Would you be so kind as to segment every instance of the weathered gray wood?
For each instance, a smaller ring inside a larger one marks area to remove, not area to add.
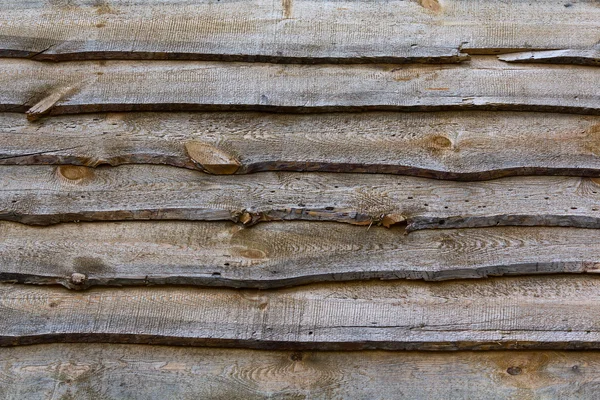
[[[560,50],[538,51],[513,53],[505,55],[499,56],[500,60],[508,62],[531,63],[545,63],[568,64],[575,64],[596,66],[600,65],[600,48],[595,49],[583,50]]]
[[[104,59],[151,59],[253,60],[283,62],[358,62],[381,61],[389,62],[430,61],[455,62],[463,59],[460,49],[475,53],[488,53],[519,50],[568,48],[587,49],[600,40],[600,13],[595,0],[581,0],[570,3],[555,0],[519,1],[506,2],[490,0],[388,0],[380,2],[287,0],[273,2],[264,0],[204,2],[147,0],[143,2],[120,0],[29,1],[3,0],[4,9],[0,19],[0,56],[27,57],[42,60]]]
[[[262,288],[271,288],[316,282],[367,279],[411,279],[442,280],[507,275],[565,273],[597,273],[600,268],[600,230],[569,228],[493,228],[423,231],[404,236],[397,230],[370,229],[330,223],[295,222],[264,224],[248,229],[229,223],[175,222],[142,222],[65,224],[41,228],[3,221],[0,227],[0,281],[45,284],[61,284],[69,288],[81,289],[97,285],[135,285],[158,284],[198,285]]]
[[[397,350],[522,349],[600,349],[600,280],[582,276],[556,276],[454,281],[434,284],[415,281],[330,283],[269,291],[215,288],[163,288],[93,289],[83,292],[71,292],[60,288],[1,284],[0,289],[0,346],[55,342],[100,342],[224,346],[264,348],[340,350],[379,349]]]
[[[474,57],[469,65],[344,65],[292,65],[179,61],[110,61],[45,64],[29,60],[7,59],[0,60],[0,111],[27,112],[31,120],[47,114],[116,111],[248,110],[290,112],[390,110],[397,111],[430,111],[450,109],[541,111],[600,114],[600,95],[597,89],[600,72],[597,68],[581,66],[509,64],[491,56]]]
[[[131,399],[282,399],[299,398],[322,399],[473,399],[502,400],[513,398],[548,400],[563,399],[596,399],[600,373],[600,355],[596,352],[518,351],[437,353],[433,352],[385,352],[381,351],[337,352],[263,351],[239,349],[193,348],[132,345],[76,344],[56,344],[1,349],[0,354],[0,397],[7,400],[44,400],[53,398],[100,399],[112,400]]]
[[[8,113],[0,114],[0,164],[69,164],[91,166],[136,163],[165,164],[220,174],[244,174],[265,171],[317,171],[387,173],[460,180],[481,180],[513,175],[545,175],[600,176],[600,118],[591,116],[513,112],[476,112],[464,111],[433,113],[349,113],[311,115],[252,113],[172,113],[96,114],[76,116],[59,116],[30,123],[20,114]]]
[[[460,228],[504,225],[545,226],[569,226],[600,229],[600,180],[595,178],[553,177],[519,177],[480,182],[459,182],[391,175],[268,172],[251,175],[216,176],[179,168],[153,165],[125,165],[117,167],[102,167],[95,169],[78,166],[0,166],[0,219],[43,225],[69,221],[166,220],[230,220],[249,225],[262,221],[285,220],[305,220],[336,221],[361,225],[391,225],[408,221],[408,231],[431,228]]]

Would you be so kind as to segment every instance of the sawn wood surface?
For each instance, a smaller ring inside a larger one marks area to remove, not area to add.
[[[395,350],[600,349],[600,280],[587,276],[496,278],[435,283],[414,281],[362,282],[329,283],[274,290],[168,287],[89,289],[82,293],[49,286],[0,285],[0,345],[9,346],[39,343],[95,342],[214,346],[296,350],[347,350],[378,349]]]
[[[426,230],[404,235],[401,229],[379,229],[330,223],[296,222],[262,224],[252,228],[245,228],[231,223],[166,221],[162,222],[130,222],[63,224],[50,227],[32,227],[12,222],[0,222],[0,281],[40,284],[61,284],[75,290],[97,285],[202,285],[259,288],[275,288],[316,282],[379,279],[423,279],[432,281],[507,275],[578,273],[597,273],[600,268],[600,231],[595,229],[531,227],[503,227],[449,230]]]
[[[88,166],[132,164],[160,164],[200,170],[215,174],[244,174],[265,171],[301,171],[386,173],[459,180],[482,180],[514,175],[563,175],[600,177],[600,117],[575,115],[514,112],[462,112],[407,113],[385,113],[283,114],[235,112],[221,113],[116,113],[53,117],[30,123],[22,114],[10,113],[0,114],[0,165],[67,164]]]
[[[57,61],[89,59],[182,59],[311,63],[336,62],[356,63],[365,62],[457,62],[467,58],[463,52],[488,54],[522,50],[588,49],[600,40],[600,8],[595,0],[566,1],[562,0],[513,1],[479,0],[389,0],[374,2],[346,0],[326,1],[304,0],[197,1],[183,0],[147,0],[142,2],[125,0],[71,0],[67,1],[21,0],[4,0],[0,24],[0,55]]]

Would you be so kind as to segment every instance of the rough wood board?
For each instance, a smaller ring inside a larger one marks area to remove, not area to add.
[[[600,349],[600,280],[588,276],[534,277],[455,281],[434,284],[416,281],[330,283],[275,290],[209,288],[164,288],[90,289],[82,293],[49,286],[0,285],[0,346],[56,342],[103,342],[153,344],[226,346],[273,349],[358,350],[362,349],[411,350],[570,349]]]
[[[9,59],[0,60],[0,111],[28,112],[29,119],[36,119],[48,114],[112,111],[206,111],[231,110],[293,112],[360,111],[370,110],[407,111],[464,110],[470,109],[565,112],[600,115],[600,95],[597,91],[600,69],[588,66],[536,65],[504,63],[493,56],[480,56],[465,65],[331,65],[293,65],[180,61],[96,61],[47,64],[29,60]]]
[[[30,123],[21,114],[9,113],[0,114],[0,164],[70,164],[94,167],[105,164],[116,165],[133,163],[164,164],[216,173],[244,174],[265,171],[314,171],[387,173],[460,180],[481,180],[513,175],[563,175],[600,177],[600,117],[590,116],[512,112],[477,112],[464,111],[432,113],[348,113],[309,115],[232,112],[226,113],[129,113],[59,116]]]
[[[551,0],[501,2],[489,0],[388,0],[379,2],[294,0],[268,1],[264,0],[204,2],[151,0],[136,2],[121,0],[79,0],[64,2],[5,0],[0,23],[0,54],[9,57],[28,57],[41,60],[106,59],[116,58],[151,59],[253,60],[283,62],[307,62],[436,61],[455,62],[461,59],[460,49],[475,53],[488,53],[521,50],[573,48],[586,49],[600,40],[600,10],[595,0],[581,0],[574,2]]]
[[[78,166],[0,166],[0,219],[38,225],[75,221],[160,220],[202,220],[207,221],[228,220],[250,225],[261,221],[292,220],[335,221],[361,225],[391,225],[408,220],[408,230],[435,228],[460,228],[505,225],[542,226],[569,226],[600,229],[600,180],[595,178],[555,177],[517,177],[481,182],[459,182],[391,175],[272,172],[249,175],[216,176],[174,167],[151,165],[125,165],[117,167],[101,167],[94,169]]]
[[[294,222],[263,224],[250,229],[229,223],[177,222],[139,222],[62,224],[50,227],[31,227],[11,222],[1,222],[0,231],[0,281],[41,284],[61,284],[76,290],[98,285],[134,285],[157,284],[201,285],[260,288],[272,288],[316,282],[369,279],[412,279],[441,280],[484,277],[488,276],[563,273],[597,273],[600,268],[600,230],[569,228],[527,228],[501,227],[474,229],[419,231],[405,236],[397,229],[371,229],[331,223]]]
[[[568,64],[575,64],[596,66],[600,66],[600,46],[596,49],[584,50],[555,50],[545,51],[523,52],[507,54],[499,57],[500,60],[508,62],[531,63],[545,63]]]
[[[527,399],[550,400],[574,398],[596,400],[600,373],[600,354],[593,352],[519,351],[437,353],[433,352],[385,352],[381,351],[337,352],[263,351],[239,349],[193,348],[134,345],[73,344],[54,344],[0,349],[0,397],[7,400],[63,398],[118,400],[122,399],[143,400],[152,398],[169,399],[325,399],[484,399],[488,400]]]

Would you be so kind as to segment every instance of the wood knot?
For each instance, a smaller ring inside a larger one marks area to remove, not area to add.
[[[303,359],[303,354],[300,352],[294,352],[290,357],[291,360],[294,361],[302,361]]]
[[[406,222],[406,218],[403,215],[399,214],[386,214],[388,215],[384,215],[381,221],[381,225],[382,225],[387,228],[389,228],[394,225],[399,224]]]
[[[507,373],[514,376],[516,375],[520,375],[522,373],[522,369],[520,367],[516,366],[512,366],[507,369]]]
[[[78,273],[73,273],[70,278],[70,280],[69,280],[71,284],[79,286],[84,284],[86,282],[87,278],[88,277],[84,274]]]
[[[237,172],[241,165],[237,158],[219,149],[212,145],[206,143],[195,141],[192,141],[185,143],[185,149],[188,155],[197,166],[203,171],[211,174],[222,175],[229,175]]]
[[[439,13],[442,9],[441,5],[438,0],[418,0],[418,3],[423,7],[436,13]]]
[[[452,147],[452,141],[446,137],[444,136],[438,135],[440,136],[435,136],[431,139],[430,143],[433,148],[442,150],[444,149],[448,149]]]
[[[62,177],[70,181],[80,181],[89,178],[93,178],[94,174],[94,169],[82,166],[66,165],[62,165],[57,167],[57,173]]]

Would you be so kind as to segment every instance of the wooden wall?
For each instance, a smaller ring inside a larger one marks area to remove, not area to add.
[[[202,0],[3,0],[0,27],[0,398],[14,399],[354,398],[358,399],[425,398],[538,399],[595,398],[600,382],[600,151],[600,7],[597,0],[335,0]]]

